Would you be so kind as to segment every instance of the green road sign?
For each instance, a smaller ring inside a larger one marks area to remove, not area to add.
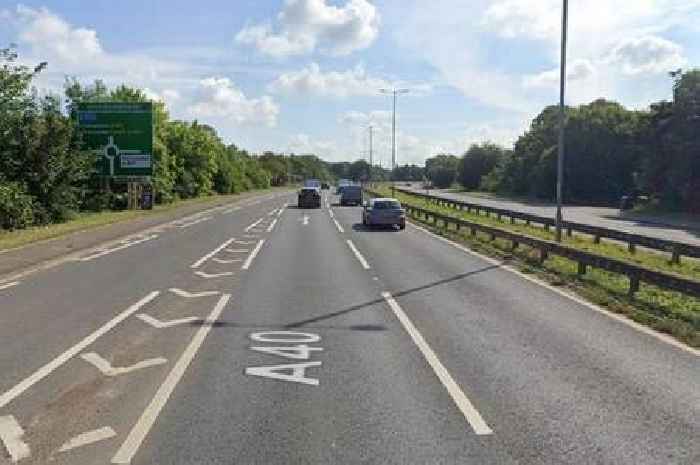
[[[130,180],[153,176],[153,118],[152,103],[123,103],[117,102],[91,103],[78,103],[74,115],[87,149],[92,150],[98,155],[97,170],[100,175],[126,180]]]

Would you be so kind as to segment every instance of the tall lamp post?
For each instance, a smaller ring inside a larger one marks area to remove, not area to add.
[[[562,227],[563,219],[562,215],[563,193],[563,185],[565,152],[564,148],[565,138],[565,95],[566,73],[566,49],[567,37],[568,15],[568,0],[563,0],[562,19],[561,53],[560,74],[560,92],[559,115],[558,151],[557,172],[556,197],[557,206],[556,207],[556,238],[557,242],[561,242],[562,238]]]
[[[372,181],[373,158],[373,126],[371,125],[370,124],[368,128],[369,132],[369,177],[368,175],[370,186]]]
[[[394,183],[393,174],[396,167],[396,107],[397,95],[401,94],[405,94],[409,92],[409,89],[401,89],[394,88],[390,89],[379,89],[379,92],[383,94],[392,95],[393,97],[392,125],[392,154],[391,167],[392,189],[392,197],[394,194]]]

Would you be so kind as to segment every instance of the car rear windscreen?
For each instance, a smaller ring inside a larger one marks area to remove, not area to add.
[[[401,207],[400,203],[395,201],[377,201],[373,203],[373,208],[378,209],[400,209]]]

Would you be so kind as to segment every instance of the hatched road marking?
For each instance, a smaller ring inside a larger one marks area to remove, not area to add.
[[[456,405],[470,424],[472,428],[477,435],[488,435],[493,433],[493,432],[470,401],[430,347],[421,334],[389,292],[382,292],[382,296],[385,300],[409,335],[452,398]]]
[[[65,452],[70,450],[114,437],[117,433],[110,427],[105,427],[91,431],[86,432],[72,438],[67,442],[63,444],[59,450],[59,452]]]
[[[10,456],[12,462],[17,462],[30,456],[30,447],[21,439],[25,432],[12,415],[0,417],[0,441]]]
[[[265,241],[264,239],[261,239],[257,244],[256,246],[247,258],[241,268],[243,270],[247,270],[250,266],[262,247]]]
[[[189,323],[199,320],[197,317],[188,317],[180,319],[170,320],[169,321],[159,320],[147,314],[139,314],[135,316],[140,319],[146,323],[158,329],[161,329]]]
[[[186,298],[198,298],[221,294],[219,291],[205,291],[197,293],[190,293],[186,291],[182,290],[178,288],[170,288],[169,291],[181,297]]]
[[[262,222],[264,218],[260,218],[255,222],[250,225],[243,230],[246,232],[248,232]]]
[[[208,253],[204,256],[191,265],[191,268],[195,269],[201,266],[205,262],[223,249],[229,246],[236,238],[231,238],[212,251]]]
[[[16,286],[21,283],[19,281],[15,281],[13,282],[2,284],[0,284],[0,290],[2,290],[10,288]]]
[[[106,376],[111,377],[117,376],[150,367],[167,363],[167,359],[161,357],[144,360],[128,367],[114,367],[106,360],[96,353],[92,352],[81,355],[82,359],[96,367],[100,372]]]

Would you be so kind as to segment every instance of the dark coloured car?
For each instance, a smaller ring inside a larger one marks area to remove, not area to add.
[[[321,189],[324,190],[328,190],[330,187],[328,183],[323,182],[321,185]]]
[[[340,206],[357,205],[361,205],[363,200],[362,194],[362,190],[361,186],[347,185],[342,188],[340,196]]]
[[[368,227],[379,226],[398,226],[401,230],[405,229],[406,224],[405,211],[398,200],[391,198],[376,198],[370,200],[365,204],[362,215],[362,224]]]
[[[315,187],[305,187],[299,190],[298,197],[298,208],[321,208],[321,193],[319,188]]]

